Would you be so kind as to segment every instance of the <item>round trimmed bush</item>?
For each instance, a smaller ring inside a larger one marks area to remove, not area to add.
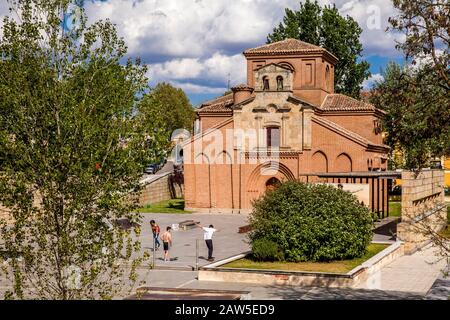
[[[329,185],[321,184],[310,184],[294,181],[290,181],[280,185],[277,189],[268,192],[262,197],[254,202],[254,208],[250,217],[250,223],[252,230],[249,236],[252,243],[263,240],[273,242],[283,251],[285,260],[297,262],[304,261],[324,261],[348,259],[362,256],[371,240],[373,222],[369,209],[359,203],[356,197],[350,193]]]

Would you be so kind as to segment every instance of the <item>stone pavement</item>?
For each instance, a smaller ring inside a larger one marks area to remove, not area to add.
[[[223,259],[249,250],[249,245],[247,241],[246,234],[238,234],[238,228],[247,224],[247,216],[234,214],[227,215],[223,214],[219,215],[207,214],[156,214],[144,213],[143,216],[140,239],[142,248],[151,254],[153,250],[153,239],[149,221],[153,218],[159,225],[163,233],[167,226],[179,223],[186,220],[193,220],[205,226],[213,224],[219,231],[214,234],[213,239],[214,250],[213,255],[217,260]],[[169,250],[171,261],[165,262],[162,259],[163,255],[162,244],[160,249],[156,253],[156,266],[162,268],[182,268],[192,270],[196,263],[196,240],[199,239],[199,267],[208,264],[207,257],[207,249],[203,237],[203,230],[199,228],[195,228],[184,231],[172,231],[173,241],[173,247]]]
[[[430,289],[437,278],[442,275],[442,271],[447,265],[447,261],[438,259],[438,250],[430,244],[421,250],[416,252],[411,255],[405,255],[398,258],[383,268],[377,273],[372,276],[366,283],[361,284],[358,288],[365,289],[377,289],[385,291],[399,291],[408,292],[425,295]]]
[[[220,231],[214,234],[213,242],[214,244],[214,255],[216,260],[223,259],[250,250],[246,235],[238,233],[238,228],[247,224],[247,216],[235,214],[209,214],[205,213],[185,214],[161,214],[143,213],[142,232],[140,239],[143,249],[152,254],[153,247],[152,238],[149,221],[153,219],[159,224],[162,233],[166,227],[187,220],[193,220],[198,221],[203,225],[213,224]],[[156,253],[156,266],[163,268],[180,268],[191,269],[195,267],[196,259],[196,239],[199,239],[199,266],[206,265],[207,248],[203,240],[203,231],[198,228],[182,231],[173,231],[173,246],[170,250],[170,256],[173,261],[167,262],[162,261],[163,252],[161,248]],[[376,228],[373,239],[375,241],[392,242],[396,240],[392,237],[391,229],[395,227],[395,223],[386,220],[384,223]]]
[[[154,287],[169,288],[207,289],[226,290],[249,291],[251,300],[320,300],[324,299],[341,300],[393,300],[397,299],[408,300],[420,300],[425,299],[423,295],[405,292],[359,289],[349,289],[309,287],[284,286],[270,285],[262,285],[252,284],[197,281],[197,272],[193,271],[162,270],[150,270],[145,272],[146,285]]]

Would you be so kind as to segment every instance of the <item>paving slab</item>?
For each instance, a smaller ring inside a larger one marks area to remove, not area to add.
[[[153,270],[150,271],[147,283],[154,287],[170,287],[169,283],[177,284],[174,288],[192,289],[215,290],[246,291],[250,291],[250,299],[259,300],[357,300],[393,300],[397,299],[410,300],[419,300],[424,299],[424,295],[406,292],[360,289],[344,288],[326,288],[312,287],[290,286],[249,284],[245,283],[198,281],[196,276],[198,272],[184,272],[169,270]]]
[[[197,221],[204,226],[215,225],[213,226],[220,231],[214,233],[213,240],[214,250],[213,255],[217,260],[224,259],[229,257],[249,250],[250,246],[247,238],[247,234],[238,233],[239,227],[247,224],[247,215],[229,214],[160,214],[144,213],[143,216],[140,239],[142,248],[153,255],[153,239],[149,222],[153,219],[158,223],[161,229],[161,234],[169,226],[188,220],[192,220]],[[155,260],[157,268],[178,268],[191,269],[196,266],[196,245],[197,239],[199,244],[199,267],[208,264],[207,257],[207,248],[203,238],[203,230],[199,228],[192,229],[172,231],[173,240],[173,244],[169,252],[171,261],[163,262],[163,253],[162,246],[156,253]]]
[[[367,282],[361,284],[357,287],[363,289],[376,289],[386,291],[396,291],[407,292],[425,295],[429,291],[436,279],[442,275],[447,263],[445,260],[439,259],[438,250],[430,244],[421,250],[409,255],[403,255],[384,267],[378,272],[373,275]]]

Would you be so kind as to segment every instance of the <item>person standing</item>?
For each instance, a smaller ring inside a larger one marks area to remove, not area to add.
[[[160,237],[163,242],[164,256],[164,261],[169,261],[169,249],[172,245],[172,239],[171,228],[169,225],[166,229],[166,230]]]
[[[158,249],[160,246],[161,245],[158,238],[160,233],[160,229],[159,225],[154,221],[156,220],[151,220],[150,223],[152,230],[153,238],[155,245],[155,250],[159,250]]]
[[[198,227],[203,229],[204,233],[204,238],[206,245],[208,249],[208,261],[214,261],[213,252],[213,244],[212,237],[214,233],[218,231],[212,224],[208,227],[204,227],[199,224],[197,224]]]

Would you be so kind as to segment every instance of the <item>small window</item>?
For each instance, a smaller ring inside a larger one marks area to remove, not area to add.
[[[331,89],[330,74],[330,69],[328,65],[327,64],[325,75],[326,86],[326,90],[330,91],[329,90]]]
[[[280,131],[279,127],[273,126],[266,128],[267,140],[267,148],[279,148],[280,144]]]
[[[267,76],[264,76],[263,79],[263,89],[264,91],[268,91],[270,88],[269,84],[269,80]]]
[[[279,91],[283,90],[283,77],[279,76],[276,78],[277,82],[277,90]]]

